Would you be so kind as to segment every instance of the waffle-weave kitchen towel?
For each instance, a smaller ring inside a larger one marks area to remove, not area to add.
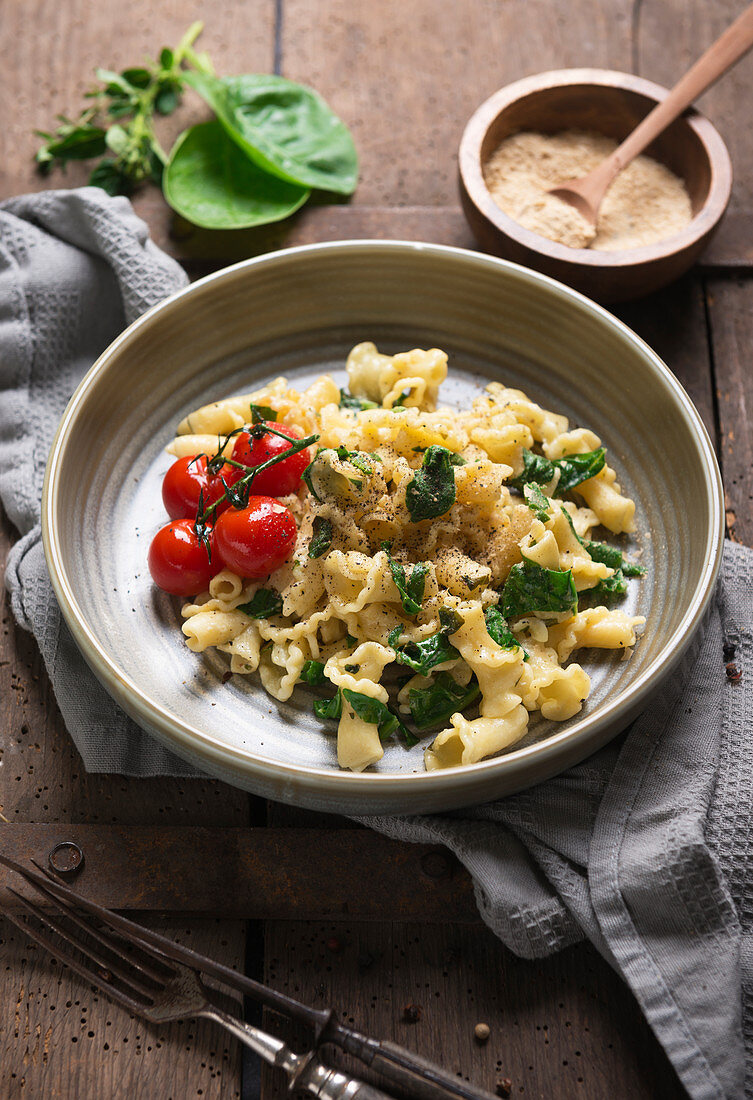
[[[22,536],[10,553],[5,571],[15,618],[36,636],[63,717],[88,770],[136,775],[190,775],[196,771],[138,728],[115,704],[88,670],[60,613],[46,568],[41,541],[41,492],[46,461],[58,422],[74,389],[102,351],[130,322],[188,281],[182,269],[150,241],[147,228],[125,198],[113,198],[97,187],[65,191],[51,191],[15,198],[0,204],[0,500]]]
[[[720,589],[705,630],[659,697],[622,738],[574,769],[529,791],[492,804],[435,817],[366,819],[369,825],[401,840],[441,842],[454,851],[473,875],[480,912],[489,926],[514,952],[526,957],[544,956],[587,936],[628,982],[693,1100],[735,1100],[753,1092],[753,551],[727,543]],[[105,694],[86,667],[61,618],[49,581],[39,540],[40,497],[44,465],[58,419],[77,382],[109,341],[141,312],[186,282],[182,271],[149,242],[146,229],[126,201],[86,188],[23,197],[0,204],[0,498],[22,536],[8,558],[7,579],[16,618],[37,637],[63,717],[88,770],[141,775],[197,773],[138,729]],[[725,676],[723,644],[733,648],[743,677],[734,683]]]

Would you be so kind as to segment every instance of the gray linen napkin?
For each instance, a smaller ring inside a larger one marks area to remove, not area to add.
[[[544,956],[587,937],[627,981],[691,1096],[699,1100],[753,1096],[753,752],[748,734],[753,722],[753,551],[727,543],[720,589],[706,628],[663,693],[623,736],[580,766],[529,791],[495,803],[436,817],[362,819],[369,825],[397,839],[440,842],[454,851],[472,874],[480,911],[491,930],[521,957]],[[149,242],[146,229],[126,201],[88,188],[22,197],[0,205],[0,498],[22,536],[8,558],[7,581],[16,618],[37,637],[64,719],[89,771],[113,771],[133,775],[198,774],[139,730],[110,700],[87,669],[62,620],[45,569],[39,534],[40,496],[44,463],[58,419],[77,382],[102,349],[131,319],[185,282],[182,271]],[[723,642],[735,645],[743,679],[731,684],[724,674]]]

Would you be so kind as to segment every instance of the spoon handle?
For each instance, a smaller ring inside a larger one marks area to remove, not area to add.
[[[621,144],[608,160],[611,170],[610,181],[641,152],[677,117],[753,47],[753,4],[751,4],[704,53],[672,89],[665,99],[652,110]]]

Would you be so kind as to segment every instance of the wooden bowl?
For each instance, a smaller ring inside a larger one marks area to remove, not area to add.
[[[522,79],[496,92],[478,108],[467,125],[460,144],[459,165],[461,199],[471,229],[483,249],[545,273],[602,302],[616,302],[638,297],[674,281],[694,263],[721,221],[731,193],[732,171],[728,150],[714,126],[693,108],[669,126],[645,151],[665,165],[684,181],[690,196],[693,219],[683,231],[650,245],[628,250],[606,251],[569,248],[524,228],[501,210],[485,185],[482,166],[506,137],[526,129],[549,134],[568,129],[594,131],[621,141],[669,90],[634,75],[605,70],[574,69],[548,72]]]

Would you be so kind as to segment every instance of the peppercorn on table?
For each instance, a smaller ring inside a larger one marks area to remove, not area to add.
[[[0,835],[11,856],[44,860],[56,844],[72,840],[84,851],[109,853],[93,887],[98,901],[144,912],[149,923],[318,1007],[332,1005],[371,1034],[412,1047],[501,1096],[671,1098],[685,1094],[630,994],[592,947],[580,944],[548,960],[530,962],[513,957],[478,920],[468,877],[441,849],[398,844],[332,819],[260,801],[217,781],[86,775],[56,708],[36,646],[15,624],[6,601],[0,643],[0,700],[3,739],[0,778]],[[133,199],[156,241],[196,276],[240,258],[295,244],[346,238],[403,238],[475,247],[456,198],[456,151],[467,117],[494,89],[534,71],[575,66],[623,69],[669,85],[739,12],[733,0],[593,3],[575,0],[564,16],[556,0],[489,2],[326,0],[233,0],[220,8],[201,2],[190,14],[206,23],[200,43],[220,72],[278,73],[314,86],[351,129],[362,167],[353,200],[309,203],[288,221],[230,234],[197,229],[170,212],[157,188],[145,186]],[[131,1017],[35,950],[5,924],[0,1053],[8,1097],[135,1098],[284,1096],[280,1076],[259,1069],[209,1023],[153,1027]],[[753,400],[748,358],[753,338],[753,135],[743,115],[752,77],[750,61],[741,65],[701,101],[730,147],[736,176],[731,210],[700,268],[667,291],[618,310],[621,316],[656,349],[688,389],[718,449],[726,485],[729,535],[753,545],[753,444],[746,412]],[[87,182],[87,169],[76,163],[45,181],[34,172],[35,129],[50,129],[56,114],[77,112],[96,65],[119,71],[179,40],[188,22],[185,7],[171,0],[162,4],[30,0],[5,5],[1,53],[6,105],[0,196]],[[207,117],[200,99],[189,97],[160,131],[167,149],[178,131]],[[2,516],[3,555],[17,536],[8,516]],[[313,863],[327,867],[326,877],[308,874]]]

